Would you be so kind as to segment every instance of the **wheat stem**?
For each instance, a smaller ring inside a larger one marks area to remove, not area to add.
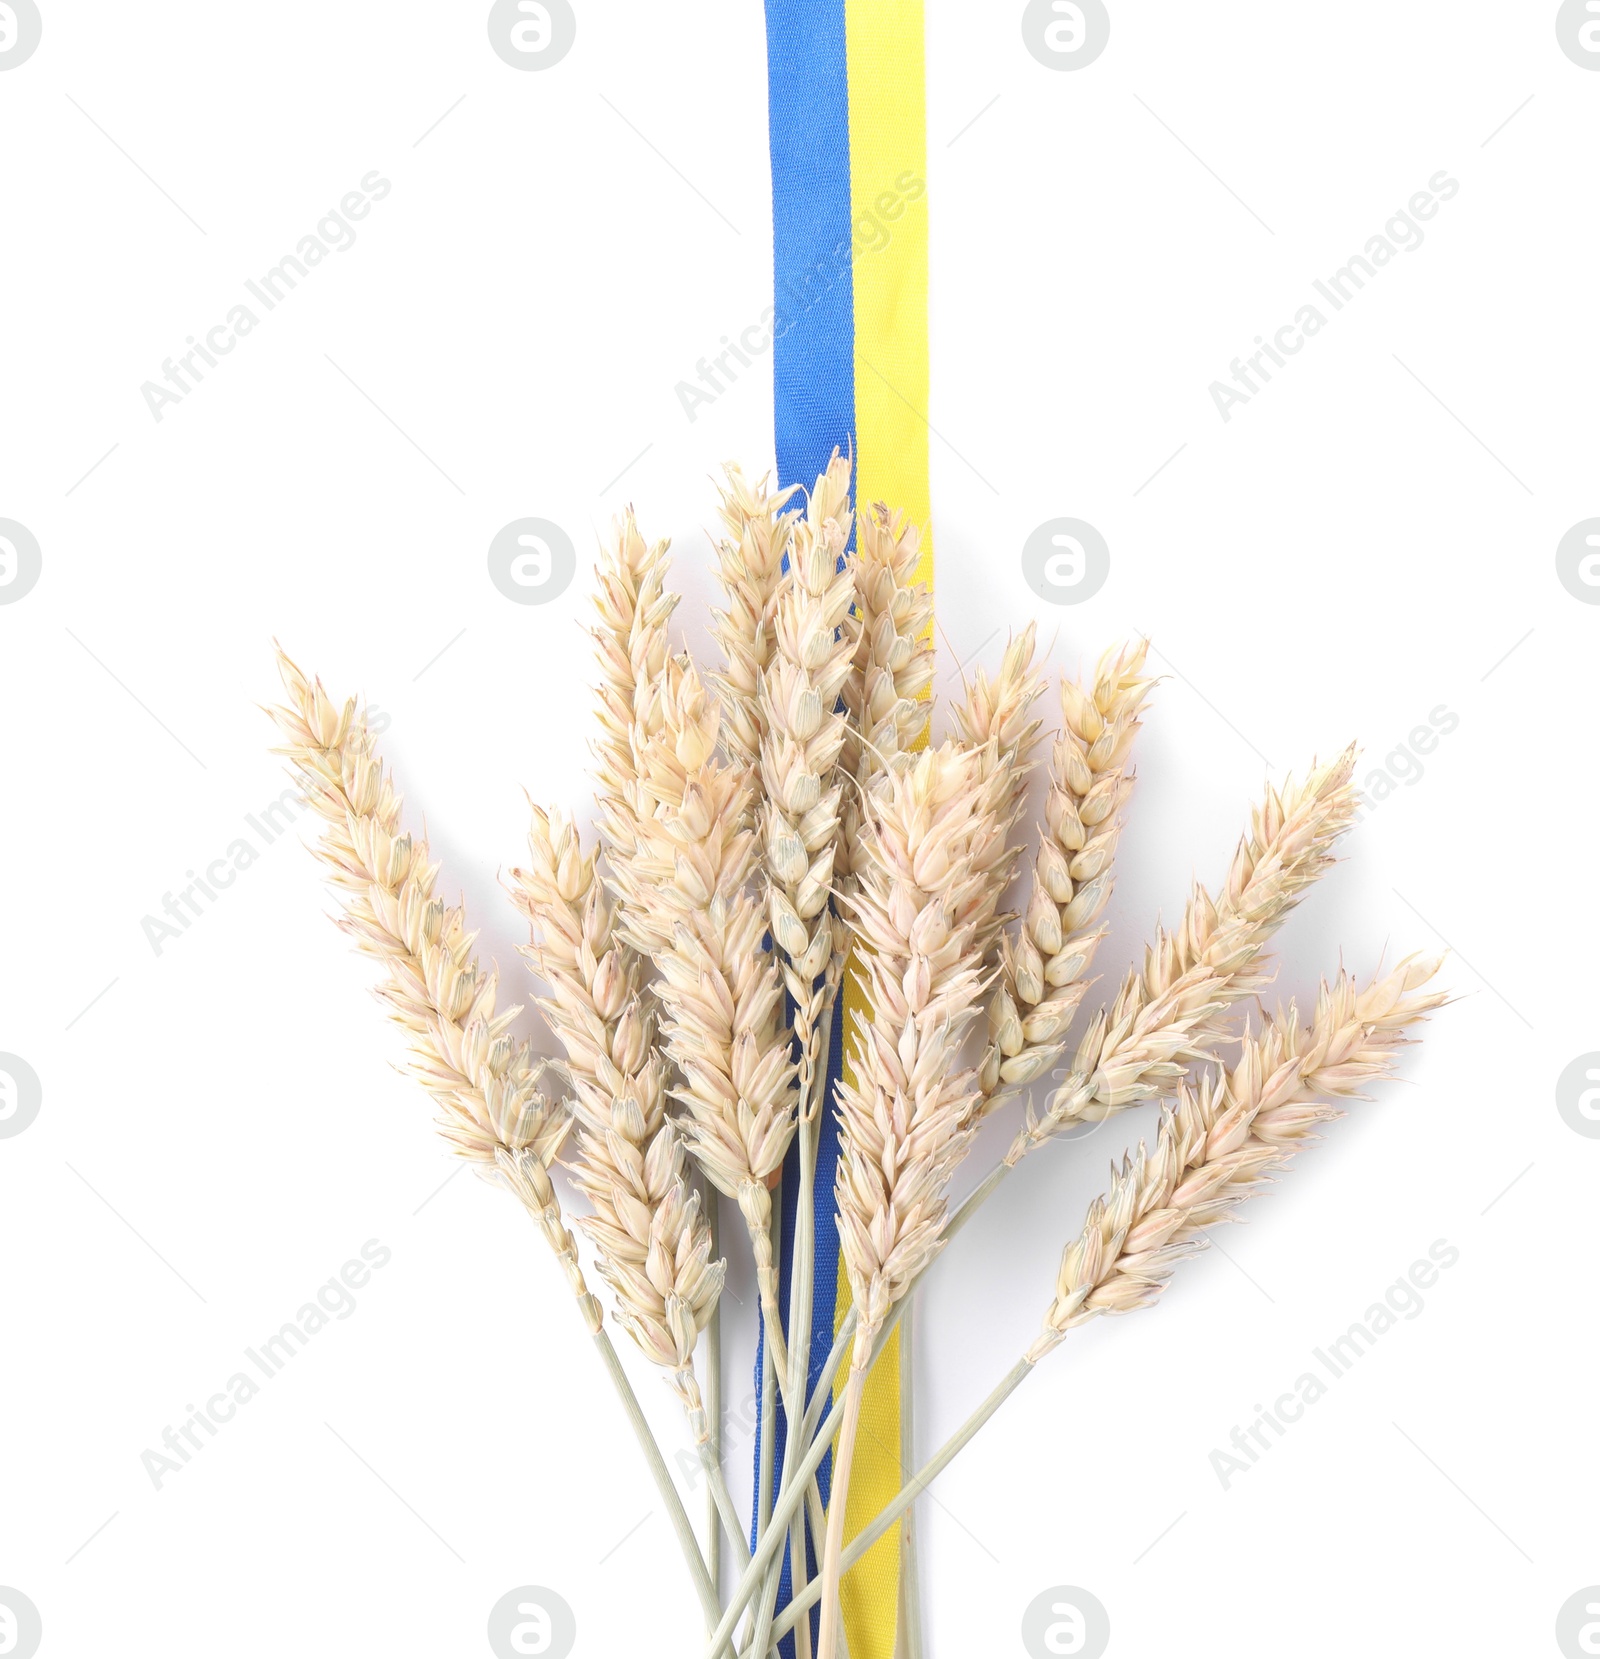
[[[697,1448],[716,1517],[720,1522],[720,1527],[734,1547],[735,1559],[742,1565],[748,1565],[749,1549],[740,1515],[729,1490],[724,1473],[708,1442],[701,1442]]]
[[[790,1028],[781,1020],[783,988],[776,963],[760,946],[767,927],[762,908],[748,890],[757,857],[750,821],[753,793],[749,770],[723,765],[716,757],[722,717],[688,660],[666,663],[653,702],[656,724],[639,748],[638,815],[632,852],[617,858],[615,878],[623,900],[623,935],[632,948],[652,954],[660,977],[657,988],[664,1011],[663,1048],[684,1079],[673,1092],[685,1109],[677,1123],[696,1160],[719,1190],[737,1200],[749,1233],[777,1387],[788,1393],[788,1356],[780,1312],[769,1181],[779,1172],[796,1125],[798,1106]]]
[[[722,1437],[722,1377],[721,1300],[719,1296],[704,1330],[707,1344],[705,1399],[711,1434],[709,1448],[714,1467],[721,1473]],[[719,1497],[716,1486],[710,1485],[707,1492],[707,1566],[712,1585],[720,1593],[722,1538]],[[718,1195],[708,1179],[702,1175],[702,1188],[706,1219],[713,1257],[719,1254],[720,1223]]]
[[[818,1592],[822,1608],[817,1647],[817,1659],[835,1659],[842,1612],[839,1594],[844,1527],[851,1471],[868,1369],[863,1346],[864,1330],[857,1344],[858,1361],[853,1363],[845,1393],[828,1509],[828,1522]]]
[[[906,1511],[990,1419],[1033,1369],[1033,1363],[1024,1357],[1015,1366],[968,1419],[868,1525],[841,1551],[840,1568],[844,1572],[857,1563]],[[774,1624],[773,1640],[781,1640],[825,1591],[819,1583],[793,1599]]]
[[[920,1568],[915,1509],[909,1506],[904,1516],[901,1537],[900,1608],[900,1659],[923,1659]],[[907,1295],[901,1326],[899,1369],[900,1373],[900,1460],[902,1472],[915,1453],[914,1373],[917,1307],[915,1293]]]
[[[809,1443],[788,1490],[780,1493],[775,1501],[771,1523],[728,1602],[708,1650],[711,1657],[719,1653],[750,1599],[761,1589],[768,1564],[783,1541],[782,1529],[788,1525],[801,1502],[808,1496],[815,1496],[814,1476],[831,1447],[844,1414],[844,1402],[839,1398],[825,1415]],[[893,1309],[874,1341],[867,1369],[876,1363],[893,1332],[898,1328],[900,1308]]]
[[[688,1516],[657,1444],[608,1334],[602,1329],[594,1332],[595,1343],[638,1440],[701,1600],[708,1630],[715,1630],[718,1622],[718,1600]],[[713,1653],[726,1655],[732,1652],[726,1640],[719,1643],[713,1638]]]
[[[773,1315],[766,1312],[763,1303],[763,1394],[760,1468],[758,1478],[758,1542],[771,1525],[774,1492],[777,1384],[780,1371],[788,1362],[772,1339],[777,1326]],[[755,1651],[762,1651],[764,1631],[769,1626],[777,1591],[776,1563],[782,1561],[779,1553],[757,1605],[752,1625]],[[778,1232],[781,1218],[781,1176],[780,1171],[779,1202],[771,1206],[767,1231],[769,1239]]]
[[[815,1236],[814,1193],[817,1144],[821,1125],[818,1114],[803,1118],[797,1130],[799,1142],[799,1185],[797,1194],[793,1269],[791,1274],[790,1315],[791,1399],[803,1407],[799,1416],[789,1416],[780,1489],[790,1481],[800,1447],[809,1382]],[[806,1516],[798,1515],[790,1530],[791,1592],[805,1588],[809,1573]],[[796,1659],[810,1659],[810,1630],[808,1625],[796,1635]],[[819,1066],[825,1077],[827,1066],[826,1024]],[[776,1558],[770,1581],[775,1589],[781,1566],[781,1556]]]

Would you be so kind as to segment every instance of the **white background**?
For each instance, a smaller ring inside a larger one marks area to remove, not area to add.
[[[584,807],[587,570],[596,530],[627,501],[675,545],[686,643],[704,650],[713,473],[724,458],[771,465],[769,361],[689,423],[673,387],[770,301],[764,30],[755,4],[581,3],[577,48],[548,73],[516,73],[489,50],[482,7],[47,3],[38,55],[0,80],[0,510],[39,538],[43,577],[0,621],[6,906],[0,1040],[44,1081],[38,1121],[0,1144],[0,1576],[41,1608],[47,1655],[484,1654],[487,1609],[513,1585],[551,1585],[577,1612],[579,1655],[700,1653],[699,1619],[655,1496],[542,1242],[513,1202],[452,1170],[295,830],[157,956],[140,925],[284,786],[267,751],[272,635],[341,696],[361,691],[390,716],[385,752],[516,997],[520,929],[496,882],[522,847],[523,790]],[[930,1655],[1020,1654],[1022,1609],[1050,1585],[1084,1585],[1110,1610],[1113,1655],[1547,1654],[1560,1604],[1600,1577],[1592,1512],[1594,1143],[1561,1121],[1555,1078],[1596,1047],[1593,662],[1599,616],[1556,582],[1556,541],[1597,506],[1594,300],[1600,83],[1557,49],[1553,4],[1114,5],[1110,49],[1082,73],[1050,73],[1023,50],[1018,6],[928,5],[934,496],[942,673],[1036,615],[1063,669],[1147,629],[1160,667],[1102,972],[1109,987],[1194,876],[1215,883],[1261,781],[1361,737],[1370,773],[1442,704],[1460,724],[1351,837],[1347,860],[1284,931],[1283,990],[1449,941],[1458,995],[1404,1069],[1141,1317],[1093,1326],[1056,1353],[923,1503]],[[925,1453],[969,1411],[1029,1340],[1107,1158],[1150,1126],[1143,1116],[1031,1159],[929,1280],[917,1369]],[[158,1491],[140,1457],[374,1237],[393,1250],[358,1302]],[[139,391],[373,168],[394,186],[358,232],[157,424]],[[1207,390],[1443,168],[1460,193],[1261,395],[1223,423]],[[1209,1457],[1441,1238],[1460,1262],[1258,1465],[1223,1490]],[[579,545],[580,579],[547,607],[513,606],[486,579],[489,538],[520,515],[553,518]],[[1021,542],[1055,515],[1089,519],[1111,545],[1111,579],[1082,607],[1045,605],[1021,580]],[[671,1398],[642,1364],[632,1368],[665,1442],[683,1444]],[[746,1393],[748,1333],[730,1337],[729,1395]]]

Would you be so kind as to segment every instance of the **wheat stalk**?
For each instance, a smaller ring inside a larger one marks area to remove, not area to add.
[[[578,1130],[571,1172],[594,1212],[577,1223],[596,1247],[600,1271],[615,1294],[619,1320],[650,1361],[664,1370],[685,1411],[720,1521],[738,1551],[745,1551],[743,1531],[715,1453],[716,1413],[703,1399],[693,1360],[698,1337],[712,1327],[726,1271],[701,1194],[691,1188],[680,1127],[666,1112],[666,1068],[655,1042],[655,1006],[640,993],[643,961],[616,933],[614,903],[570,820],[534,806],[529,838],[530,868],[512,871],[513,895],[533,929],[525,955],[553,993],[538,1003],[566,1050]]]
[[[788,567],[770,599],[770,646],[758,677],[755,716],[762,802],[759,819],[770,928],[789,1001],[798,1060],[799,1180],[790,1303],[791,1330],[809,1332],[811,1314],[812,1210],[821,1080],[826,1074],[825,1046],[846,954],[847,929],[829,905],[841,833],[840,802],[845,780],[837,764],[847,727],[839,696],[852,665],[854,644],[847,626],[855,596],[853,566],[841,557],[850,537],[849,464],[836,450],[810,495],[803,520],[789,520]],[[809,1341],[790,1344],[782,1390],[787,1409],[804,1405]],[[773,1574],[759,1608],[754,1639],[759,1652],[778,1586]],[[792,1549],[795,1582],[803,1584],[808,1568],[804,1529],[796,1528]],[[796,1435],[787,1437],[784,1473],[793,1467]]]
[[[954,743],[896,760],[868,798],[849,909],[866,976],[871,1015],[854,1021],[855,1076],[838,1087],[840,1150],[836,1187],[840,1237],[857,1317],[855,1347],[829,1507],[819,1659],[832,1659],[837,1632],[837,1575],[851,1460],[871,1345],[890,1310],[941,1247],[948,1180],[970,1142],[978,1077],[958,1060],[963,1039],[978,1013],[983,985],[983,943],[999,894],[988,872],[1003,853],[1007,821],[1014,810],[1010,781],[995,763],[995,741],[978,750]]]
[[[1143,1151],[1114,1172],[1111,1191],[1092,1205],[1082,1235],[1064,1251],[1057,1287],[1040,1336],[971,1416],[842,1552],[841,1569],[852,1567],[896,1523],[1070,1329],[1104,1313],[1131,1311],[1155,1301],[1177,1262],[1203,1246],[1203,1229],[1225,1220],[1329,1120],[1344,1114],[1328,1102],[1359,1095],[1367,1085],[1389,1075],[1410,1028],[1448,1000],[1445,993],[1424,990],[1443,959],[1411,957],[1358,993],[1347,974],[1321,990],[1314,1019],[1305,1027],[1293,1007],[1272,1019],[1258,1036],[1245,1035],[1234,1069],[1190,1093],[1164,1118],[1157,1153],[1148,1158]],[[803,1620],[823,1591],[817,1585],[796,1595],[771,1629],[776,1642]]]
[[[765,910],[751,888],[760,854],[753,828],[754,778],[751,767],[718,761],[721,713],[687,658],[667,661],[653,699],[660,726],[641,743],[636,759],[634,850],[615,860],[615,881],[624,903],[624,937],[632,947],[650,955],[657,968],[664,1051],[682,1078],[672,1094],[685,1109],[681,1124],[687,1146],[715,1188],[737,1201],[751,1241],[766,1338],[787,1411],[798,1419],[779,1299],[770,1192],[795,1131],[798,1106],[791,1029],[782,1018],[782,983],[774,956],[763,949]],[[820,1524],[820,1499],[808,1492]]]
[[[427,843],[401,830],[402,801],[384,770],[354,699],[337,709],[319,681],[310,681],[279,647],[276,659],[289,704],[268,710],[284,741],[274,752],[285,756],[324,825],[317,851],[344,906],[338,925],[387,971],[378,995],[409,1039],[413,1073],[441,1109],[440,1127],[456,1153],[498,1176],[531,1215],[558,1261],[646,1458],[702,1604],[708,1631],[717,1625],[717,1598],[677,1491],[603,1325],[600,1303],[589,1290],[548,1169],[571,1125],[565,1108],[541,1090],[545,1064],[507,1033],[520,1009],[496,1010],[497,976],[478,967],[461,907],[448,907],[432,893],[438,867],[429,862]]]

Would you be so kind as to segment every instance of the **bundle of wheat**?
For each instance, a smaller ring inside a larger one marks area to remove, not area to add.
[[[528,1209],[554,1252],[646,1453],[702,1606],[710,1655],[764,1659],[789,1632],[810,1659],[810,1608],[821,1602],[817,1659],[841,1651],[841,1579],[1033,1370],[1079,1324],[1153,1304],[1179,1263],[1367,1084],[1388,1075],[1411,1030],[1447,999],[1432,986],[1440,961],[1411,957],[1361,989],[1341,970],[1306,1019],[1292,1005],[1253,1024],[1237,1010],[1267,982],[1271,937],[1326,869],[1353,813],[1353,750],[1265,793],[1216,896],[1197,884],[1176,929],[1161,930],[1110,1001],[1087,1017],[1064,1077],[1060,1071],[1102,941],[1136,738],[1151,690],[1143,641],[1111,648],[1086,681],[1062,680],[1045,807],[1018,915],[1002,907],[1025,842],[1016,832],[1043,727],[1031,626],[964,689],[944,740],[929,748],[932,597],[916,579],[917,529],[882,505],[855,517],[847,462],[836,454],[803,505],[729,467],[716,560],[728,603],[712,624],[725,660],[707,673],[670,645],[666,545],[647,543],[630,514],[615,526],[597,564],[597,846],[559,808],[533,805],[527,864],[510,875],[541,1008],[565,1058],[535,1057],[475,956],[461,909],[438,900],[426,843],[411,836],[356,703],[339,706],[280,653],[286,705],[272,710],[290,763],[324,826],[318,851],[344,906],[340,924],[385,970],[378,994],[400,1027],[453,1150],[505,1184]],[[1124,1156],[1066,1246],[1040,1335],[971,1417],[868,1525],[846,1540],[846,1503],[865,1383],[928,1267],[1022,1158],[1072,1126],[1147,1100],[1164,1103],[1154,1144]],[[759,1286],[768,1394],[781,1393],[789,1421],[781,1470],[766,1436],[753,1550],[729,1491],[696,1352],[709,1337],[713,1386],[726,1262],[717,1259],[716,1195],[739,1205]],[[607,1333],[550,1169],[563,1151],[597,1272],[612,1294],[614,1317],[682,1400],[716,1500],[710,1539],[698,1540]],[[821,1376],[809,1375],[815,1249],[811,1192],[826,1113],[839,1136],[833,1211],[852,1301]],[[958,1207],[948,1193],[982,1123],[1021,1098],[1011,1149]],[[789,1296],[782,1297],[771,1190],[793,1144],[800,1171]],[[866,1002],[845,1028],[849,1065],[829,1092],[828,1037],[848,958]],[[719,1523],[743,1569],[730,1594],[718,1583]],[[785,1557],[794,1571],[788,1607],[775,1607]],[[836,1449],[826,1508],[816,1474]],[[810,1543],[822,1542],[821,1575],[808,1580]]]

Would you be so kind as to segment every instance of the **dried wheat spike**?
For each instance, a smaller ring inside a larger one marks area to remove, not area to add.
[[[616,863],[615,880],[623,902],[622,931],[628,944],[654,958],[663,1010],[663,1049],[683,1078],[673,1094],[686,1110],[681,1124],[689,1149],[718,1190],[737,1199],[751,1234],[763,1303],[777,1344],[777,1272],[770,1245],[770,1178],[777,1175],[796,1124],[795,1068],[778,967],[763,945],[767,919],[751,885],[759,852],[752,824],[753,790],[749,768],[716,759],[721,717],[690,662],[668,660],[660,685],[661,728],[646,741],[639,757],[639,797],[650,809],[638,822],[636,850]]]
[[[737,464],[725,466],[727,484],[721,491],[720,516],[729,534],[717,543],[719,581],[727,596],[728,609],[713,612],[712,633],[724,650],[725,671],[709,677],[719,696],[723,713],[722,740],[730,755],[753,766],[758,756],[761,728],[758,695],[761,676],[773,654],[773,611],[796,515],[782,511],[798,487],[771,492],[765,479],[751,485]]]
[[[1293,1006],[1244,1039],[1234,1068],[1179,1091],[1178,1106],[1164,1114],[1153,1155],[1143,1148],[1114,1171],[1110,1191],[1091,1206],[1082,1235],[1064,1250],[1054,1299],[1028,1358],[1033,1363],[1057,1345],[1068,1330],[1100,1314],[1129,1312],[1157,1300],[1177,1262],[1204,1247],[1204,1229],[1223,1221],[1328,1120],[1344,1114],[1329,1101],[1359,1095],[1366,1085],[1389,1074],[1409,1028],[1448,1000],[1444,993],[1424,990],[1443,958],[1410,957],[1358,994],[1348,974],[1322,986],[1314,1018],[1305,1026]]]
[[[995,888],[995,911],[980,939],[988,978],[995,977],[1005,925],[1015,918],[1000,912],[999,903],[1009,885],[1022,849],[1011,844],[1011,833],[1021,813],[1042,723],[1030,713],[1046,682],[1034,667],[1036,628],[1030,623],[1022,634],[1009,641],[997,677],[991,682],[981,667],[952,712],[961,740],[983,753],[1008,784],[1003,813],[1005,836],[983,873]]]
[[[619,1320],[651,1360],[669,1372],[699,1444],[711,1435],[693,1365],[695,1345],[720,1295],[726,1264],[712,1261],[712,1238],[697,1193],[691,1192],[679,1128],[666,1114],[665,1070],[655,1043],[654,1014],[641,996],[643,962],[616,934],[614,900],[597,874],[595,854],[584,855],[576,827],[563,815],[532,807],[528,868],[512,871],[513,896],[533,928],[525,955],[553,994],[538,1003],[565,1048],[578,1130],[572,1174],[595,1211],[577,1223],[597,1249],[600,1272],[616,1294]]]
[[[857,547],[850,556],[854,569],[856,604],[850,627],[855,642],[852,667],[843,691],[849,722],[840,767],[858,783],[856,791],[847,791],[841,806],[844,828],[839,869],[842,877],[852,870],[861,823],[861,797],[891,755],[913,752],[926,740],[931,712],[933,598],[926,584],[916,580],[920,532],[907,516],[880,503],[857,519]]]
[[[1147,646],[1142,642],[1104,653],[1089,691],[1066,679],[1061,686],[1062,726],[1052,748],[1049,793],[1027,905],[1020,927],[1003,942],[1001,983],[989,1008],[989,1044],[979,1073],[984,1094],[979,1115],[987,1116],[1011,1093],[1046,1073],[1061,1057],[1070,1023],[1089,985],[1086,974],[1106,930],[1098,924],[1112,894],[1114,853],[1121,829],[1120,810],[1132,790],[1133,776],[1128,759],[1152,681],[1142,676]]]
[[[311,683],[280,649],[277,662],[289,705],[269,710],[285,741],[274,751],[286,756],[325,826],[317,850],[343,903],[339,926],[388,972],[377,994],[408,1036],[412,1072],[441,1108],[439,1126],[457,1154],[500,1174],[532,1214],[560,1262],[591,1332],[600,1330],[601,1306],[588,1290],[547,1169],[571,1126],[566,1110],[542,1090],[543,1063],[509,1033],[519,1009],[496,1010],[496,975],[479,968],[460,907],[448,907],[432,893],[438,867],[429,863],[427,844],[401,831],[401,802],[384,770],[353,699],[337,710],[319,681]]]
[[[992,739],[996,740],[998,762],[1012,777],[1014,803],[1020,806],[1044,723],[1033,714],[1033,706],[1047,683],[1034,666],[1037,628],[1030,622],[1021,634],[1009,640],[998,672],[992,681],[981,666],[952,712],[960,738],[970,746],[980,747]]]
[[[1332,865],[1331,847],[1351,821],[1355,802],[1350,783],[1355,753],[1352,747],[1333,763],[1313,767],[1305,779],[1268,792],[1236,852],[1223,893],[1216,902],[1197,884],[1177,933],[1160,930],[1140,972],[1131,972],[1111,1007],[1097,1016],[1079,1045],[1071,1074],[1051,1097],[1042,1117],[1031,1107],[1005,1160],[1010,1164],[1073,1121],[1104,1118],[1169,1089],[1192,1059],[1203,1057],[1226,1032],[1223,1016],[1230,1005],[1262,988],[1261,955],[1272,934],[1312,884]]]
[[[789,552],[790,566],[777,592],[774,610],[774,651],[759,680],[760,775],[765,797],[760,816],[771,927],[794,1011],[802,1108],[811,1111],[824,1014],[843,968],[847,931],[829,910],[841,828],[840,805],[845,781],[837,765],[847,728],[839,696],[852,665],[854,645],[844,628],[854,601],[854,570],[841,556],[850,535],[849,466],[836,449],[826,472],[817,479],[804,520],[794,526]]]
[[[626,851],[633,844],[637,748],[659,721],[652,704],[668,654],[667,625],[679,597],[666,589],[668,542],[645,542],[631,509],[613,524],[609,541],[602,544],[595,606],[598,621],[591,631],[602,676],[598,697],[602,736],[595,749],[601,833],[608,847]]]
[[[981,872],[1003,840],[1010,784],[994,765],[993,741],[978,751],[953,742],[895,761],[867,799],[856,893],[846,902],[868,985],[871,1015],[856,1017],[849,1035],[856,1059],[855,1080],[838,1086],[841,1147],[836,1187],[841,1239],[859,1319],[856,1351],[861,1352],[899,1297],[941,1247],[948,1179],[971,1141],[970,1113],[978,1093],[976,1072],[960,1064],[961,1043],[978,1012],[984,984],[981,940],[997,902],[993,886]]]

